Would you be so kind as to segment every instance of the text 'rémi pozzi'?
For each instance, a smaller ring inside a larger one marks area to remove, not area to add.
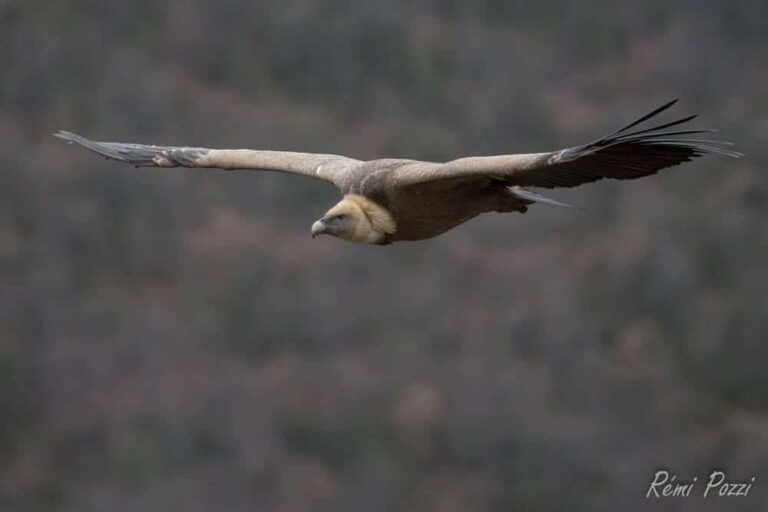
[[[713,497],[747,497],[756,478],[752,477],[747,481],[741,482],[729,481],[723,471],[713,470],[709,475],[705,485],[698,486],[698,476],[688,481],[678,479],[676,475],[672,474],[665,470],[657,470],[648,488],[645,498],[688,497],[695,493],[700,493],[704,498]]]

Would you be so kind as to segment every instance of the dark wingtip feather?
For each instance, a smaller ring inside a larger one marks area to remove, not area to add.
[[[619,137],[611,137],[612,140],[627,140],[640,135],[654,132],[686,123],[698,117],[698,114],[694,114],[689,116],[673,121],[641,130],[618,136]]]
[[[624,132],[629,129],[655,116],[668,109],[674,105],[679,101],[679,98],[676,98],[659,107],[647,114],[629,124],[605,137],[605,138],[609,138]]]
[[[668,109],[680,100],[674,99],[661,106],[630,124],[594,142],[575,149],[570,157],[578,157],[578,154],[587,151],[591,152],[605,148],[628,144],[655,144],[669,146],[676,145],[681,148],[685,147],[702,151],[703,153],[716,153],[737,158],[745,156],[741,153],[717,147],[719,144],[732,145],[732,143],[721,143],[720,141],[704,140],[677,139],[671,138],[677,136],[710,132],[714,132],[717,130],[687,130],[663,131],[663,130],[689,122],[698,117],[698,113],[669,122],[632,132],[626,133],[630,129]]]
[[[718,141],[701,141],[671,140],[654,140],[646,142],[641,142],[641,144],[662,146],[678,148],[685,148],[705,154],[709,153],[718,154],[735,158],[740,158],[746,156],[742,153],[715,146],[718,144],[723,144]]]
[[[673,100],[614,133],[589,144],[565,149],[545,155],[528,172],[515,174],[515,184],[545,188],[572,187],[606,178],[619,179],[637,179],[707,154],[719,154],[735,158],[744,157],[742,153],[731,149],[732,143],[696,138],[685,138],[680,136],[707,133],[715,130],[682,130],[664,131],[664,129],[684,123],[694,119],[694,115],[649,128],[631,132],[626,132],[631,128],[667,109],[678,101]]]

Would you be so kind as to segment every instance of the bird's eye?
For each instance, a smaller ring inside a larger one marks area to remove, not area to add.
[[[337,221],[338,220],[344,220],[348,217],[347,214],[340,214],[336,216]]]

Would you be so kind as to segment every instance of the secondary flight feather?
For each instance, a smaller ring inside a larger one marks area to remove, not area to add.
[[[591,143],[551,152],[462,158],[444,163],[399,159],[358,160],[338,155],[242,149],[216,149],[162,146],[93,141],[64,130],[54,135],[108,158],[142,167],[188,167],[263,170],[291,173],[322,179],[335,185],[342,195],[342,199],[311,226],[312,236],[329,235],[351,242],[384,245],[395,242],[420,240],[435,237],[485,212],[525,212],[534,203],[570,206],[532,191],[525,187],[549,188],[572,187],[606,178],[617,179],[634,179],[650,175],[709,153],[738,157],[743,155],[730,149],[733,144],[697,137],[712,130],[676,129],[697,116],[690,116],[642,129],[634,129],[676,104],[675,99],[620,129]]]

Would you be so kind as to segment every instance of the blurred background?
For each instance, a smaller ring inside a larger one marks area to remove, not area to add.
[[[768,194],[766,190],[768,156],[768,5],[764,0],[659,2],[470,0],[373,1],[117,0],[2,0],[0,9],[0,511],[425,511],[758,510],[768,504]],[[57,129],[73,130],[98,140],[339,153],[362,159],[389,157],[446,160],[461,156],[550,150],[591,141],[674,97],[684,98],[669,118],[699,111],[695,127],[714,128],[749,156],[738,161],[714,156],[635,182],[605,182],[553,193],[585,212],[536,206],[527,214],[485,215],[434,240],[380,248],[309,237],[309,227],[338,197],[327,183],[268,173],[134,169],[67,146],[50,136]],[[723,468],[733,480],[758,477],[748,499],[645,500],[647,487],[660,466],[687,480]]]

